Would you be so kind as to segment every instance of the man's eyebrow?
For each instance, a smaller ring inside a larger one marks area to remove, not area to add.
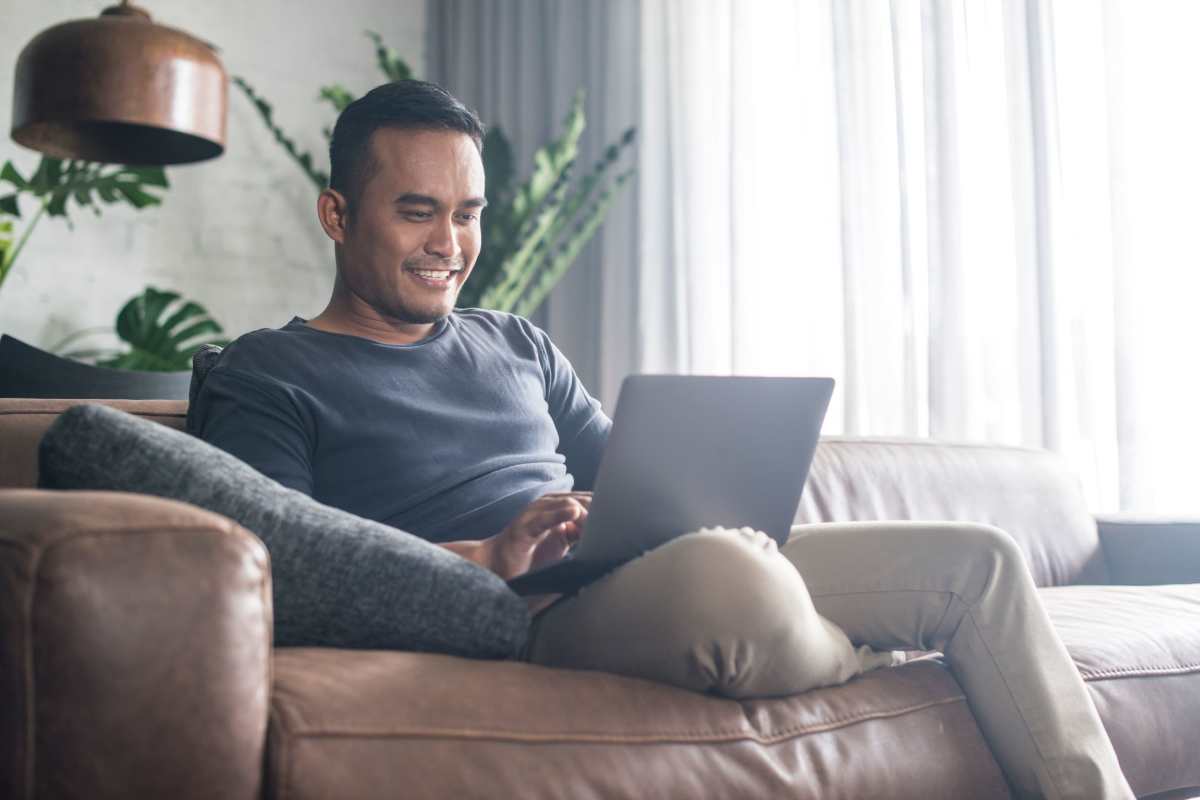
[[[426,205],[436,208],[440,206],[439,200],[431,196],[415,193],[406,193],[397,197],[394,202],[398,205]]]
[[[394,202],[397,205],[425,205],[436,209],[441,207],[441,203],[434,197],[417,193],[406,193],[397,197]],[[474,197],[466,200],[460,206],[464,208],[483,208],[489,205],[485,197]]]

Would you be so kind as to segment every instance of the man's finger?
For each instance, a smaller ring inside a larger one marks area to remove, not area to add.
[[[567,523],[568,527],[564,531],[563,537],[569,547],[576,544],[582,539],[583,533],[582,521],[576,521],[571,523]]]
[[[538,499],[549,498],[573,498],[581,501],[591,503],[592,492],[573,492],[560,492],[550,493],[543,495]]]
[[[588,506],[574,498],[568,497],[556,497],[549,499],[540,499],[526,508],[528,513],[543,513],[550,511],[565,509],[576,509],[582,512],[586,512]]]
[[[537,537],[563,523],[570,522],[580,518],[585,512],[577,506],[565,506],[561,507],[538,511],[526,519],[524,526],[529,534]]]

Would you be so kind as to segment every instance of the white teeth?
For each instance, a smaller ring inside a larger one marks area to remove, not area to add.
[[[451,272],[447,271],[437,271],[413,270],[414,273],[424,278],[435,280],[444,280],[448,278]]]

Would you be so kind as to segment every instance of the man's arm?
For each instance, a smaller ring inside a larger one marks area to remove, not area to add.
[[[559,435],[559,452],[565,457],[567,469],[574,479],[574,489],[589,492],[593,487],[600,461],[612,424],[598,401],[589,394],[578,377],[569,361],[540,329],[535,329],[542,354],[548,408]]]
[[[283,485],[311,496],[314,492],[311,462],[313,434],[294,400],[283,390],[260,378],[234,370],[217,367],[209,373],[196,400],[194,435],[231,454]]]

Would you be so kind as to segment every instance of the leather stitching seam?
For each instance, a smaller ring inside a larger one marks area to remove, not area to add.
[[[373,739],[415,738],[462,739],[554,743],[631,744],[684,742],[717,743],[736,741],[750,741],[765,745],[775,744],[801,736],[841,729],[862,722],[906,715],[939,706],[965,702],[965,696],[959,695],[888,709],[850,714],[820,723],[787,728],[765,735],[745,731],[679,732],[666,732],[630,735],[553,733],[544,734],[472,729],[419,728],[408,730],[365,732],[332,730],[297,733],[292,737],[298,740],[332,738]]]
[[[230,520],[221,520],[219,524],[207,525],[202,523],[188,522],[183,524],[173,523],[164,523],[156,525],[122,525],[110,528],[87,526],[71,528],[62,528],[61,538],[40,547],[43,554],[60,547],[69,545],[81,539],[104,536],[119,535],[141,535],[157,533],[177,534],[203,532],[217,533],[223,536],[238,536],[235,523]]]
[[[1170,675],[1179,675],[1200,672],[1200,663],[1182,665],[1168,666],[1156,666],[1113,668],[1112,669],[1080,671],[1086,681],[1097,681],[1111,678]]]
[[[0,410],[0,416],[59,416],[65,412],[62,410]],[[146,419],[163,418],[173,418],[182,419],[186,417],[185,413],[173,412],[143,413],[139,414],[131,412],[126,412],[138,417]]]

